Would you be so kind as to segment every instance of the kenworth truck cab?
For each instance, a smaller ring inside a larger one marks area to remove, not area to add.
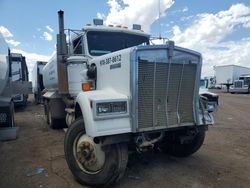
[[[45,101],[45,111],[47,122],[53,127],[60,125],[62,119],[66,120],[68,127],[65,137],[64,146],[66,160],[71,171],[80,183],[90,186],[106,186],[120,179],[125,171],[128,158],[128,149],[139,152],[155,148],[159,148],[163,151],[173,156],[184,157],[191,155],[199,149],[203,143],[208,125],[214,124],[213,117],[206,108],[206,99],[199,97],[199,89],[202,58],[200,53],[187,49],[175,46],[173,40],[161,45],[149,45],[150,36],[140,30],[139,25],[134,25],[134,30],[121,27],[102,26],[102,20],[94,20],[94,26],[87,26],[78,31],[74,31],[74,36],[70,37],[67,45],[64,30],[63,11],[59,11],[59,33],[57,37],[57,53],[46,65],[43,70],[44,85],[47,91],[44,95]]]

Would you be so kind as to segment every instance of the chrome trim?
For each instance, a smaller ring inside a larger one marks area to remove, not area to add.
[[[166,102],[167,104],[165,104],[166,117],[167,125],[169,125],[168,109],[168,102],[169,83],[170,75],[172,60],[173,57],[171,56],[169,56],[169,50],[168,50],[167,51],[167,59],[169,63],[168,68],[168,75],[167,82],[166,93],[167,97]],[[168,46],[167,48],[168,49]]]
[[[139,128],[141,129],[137,131],[139,132],[152,131],[159,130],[163,129],[164,130],[172,128],[177,128],[187,126],[195,126],[195,124],[193,123],[184,123],[180,124],[176,125],[178,124],[176,124],[168,126],[158,126],[153,129],[151,128],[153,127],[143,128]]]
[[[203,119],[198,116],[200,116],[199,109],[199,96],[200,98],[199,94],[200,82],[201,72],[202,62],[202,58],[201,53],[199,57],[199,62],[197,63],[196,76],[196,80],[194,93],[193,106],[193,110],[194,118],[196,125],[200,125],[203,124],[203,121],[200,120]]]
[[[155,84],[156,70],[156,59],[154,62],[154,71],[153,86],[153,94],[152,98],[153,102],[153,127],[154,129],[156,124],[155,115]]]
[[[93,113],[93,117],[95,121],[100,120],[109,119],[113,119],[120,118],[129,117],[130,112],[129,101],[126,99],[112,99],[108,100],[94,100],[92,101],[93,109],[92,107]],[[117,112],[113,113],[109,113],[101,115],[98,115],[97,112],[97,108],[96,108],[98,103],[107,103],[105,102],[109,103],[114,102],[126,102],[127,106],[127,111],[122,113]]]
[[[137,47],[131,49],[130,64],[130,92],[131,96],[130,101],[130,112],[131,128],[132,132],[136,132],[138,128],[138,107],[138,102],[137,98],[138,98],[137,88],[138,78],[138,74],[136,74],[138,71],[138,63],[137,56],[136,51],[137,53]]]
[[[176,108],[177,114],[177,120],[178,124],[180,124],[180,120],[179,109],[180,96],[180,92],[183,78],[183,75],[185,63],[183,61],[181,76],[179,83],[178,91],[177,104],[177,110]]]
[[[174,57],[168,57],[168,46],[166,45],[155,45],[151,46],[149,45],[147,46],[140,46],[133,48],[132,47],[130,58],[130,91],[131,95],[130,102],[130,109],[131,115],[130,113],[132,132],[144,131],[147,130],[152,130],[152,126],[151,128],[142,128],[138,129],[138,57],[139,59],[138,54],[141,50],[147,52],[147,50],[158,50],[162,49],[167,51],[167,56],[166,57],[169,62],[169,70],[167,71],[170,71],[170,67],[172,63],[172,58]],[[179,51],[196,56],[197,56],[199,62],[195,61],[196,69],[196,74],[193,98],[193,116],[194,122],[192,123],[188,123],[184,124],[178,122],[178,126],[187,126],[202,125],[201,117],[200,119],[201,114],[199,114],[199,83],[201,72],[202,61],[202,57],[201,54],[195,51],[188,49],[176,46],[174,48],[175,51]],[[176,127],[177,125],[171,125],[160,127],[153,125],[154,129],[164,129],[169,128]],[[178,111],[179,109],[179,104],[180,92],[181,84],[180,84],[178,92]],[[182,76],[179,82],[181,82],[183,78],[183,73],[185,64],[183,61]],[[170,74],[168,74],[168,83],[169,85],[169,80]],[[166,115],[167,119],[167,124],[168,122],[168,115]],[[180,121],[180,118],[178,118],[178,121]],[[154,81],[155,83],[155,79],[154,77]],[[155,122],[155,120],[152,121]],[[167,88],[168,90],[168,85]],[[166,107],[167,108],[167,104]],[[167,113],[167,109],[166,110]]]

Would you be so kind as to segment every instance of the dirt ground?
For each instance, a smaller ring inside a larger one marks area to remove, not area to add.
[[[187,158],[176,158],[160,153],[154,153],[150,152],[143,155],[130,155],[129,162],[124,178],[117,184],[113,186],[121,188],[130,187],[155,187],[162,188],[171,187],[176,187],[180,188],[185,187],[199,188],[204,187],[249,187],[250,185],[250,95],[239,94],[231,95],[233,94],[220,93],[220,105],[218,110],[215,114],[216,125],[209,127],[204,144],[198,152]],[[57,187],[66,188],[70,187],[74,188],[81,187],[76,181],[69,170],[64,157],[63,144],[65,134],[63,130],[51,130],[44,121],[43,105],[35,105],[31,99],[26,108],[18,108],[15,117],[16,125],[20,128],[18,132],[18,139],[13,141],[0,142],[0,188],[27,187]],[[31,175],[37,167],[41,167],[46,170],[39,174]]]

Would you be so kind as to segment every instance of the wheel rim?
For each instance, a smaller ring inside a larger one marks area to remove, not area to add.
[[[91,174],[95,174],[101,171],[104,165],[105,161],[105,154],[103,150],[101,149],[101,145],[99,144],[95,144],[93,140],[94,139],[90,137],[85,134],[81,135],[81,134],[75,139],[74,143],[73,150],[74,157],[77,163],[81,169],[82,170],[86,173]]]

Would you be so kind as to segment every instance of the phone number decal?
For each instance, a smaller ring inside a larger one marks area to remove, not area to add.
[[[106,59],[100,61],[100,65],[103,66],[104,65],[108,65],[112,63],[113,64],[114,63],[121,62],[121,55],[117,55],[117,56],[110,57]]]

